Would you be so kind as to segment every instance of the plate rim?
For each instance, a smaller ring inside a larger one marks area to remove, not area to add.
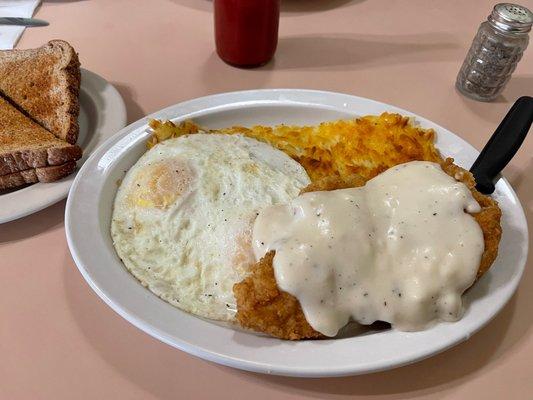
[[[270,364],[238,358],[215,352],[182,340],[173,340],[155,327],[131,313],[122,306],[116,303],[94,282],[82,261],[78,256],[76,245],[72,240],[71,211],[71,201],[83,175],[83,168],[88,167],[105,149],[109,150],[118,141],[137,131],[141,126],[146,126],[149,118],[167,118],[166,114],[179,107],[186,108],[192,104],[216,99],[218,100],[234,96],[281,94],[341,96],[346,96],[358,101],[369,102],[376,106],[414,117],[421,122],[429,123],[450,134],[455,138],[473,148],[470,144],[460,137],[447,129],[423,117],[404,109],[374,100],[343,93],[328,91],[301,89],[258,89],[221,93],[197,98],[172,105],[138,120],[120,130],[117,134],[105,141],[90,156],[85,165],[75,178],[68,197],[65,215],[65,227],[68,245],[75,263],[88,284],[107,305],[122,317],[135,326],[151,336],[171,346],[203,359],[236,368],[256,372],[288,376],[309,377],[321,377],[344,376],[375,372],[413,363],[441,352],[465,340],[488,324],[509,300],[516,290],[522,276],[527,256],[527,247],[518,267],[518,274],[514,275],[511,285],[499,307],[493,310],[484,322],[441,347],[395,363],[391,365],[377,363],[369,368],[356,370],[343,368],[339,369],[333,367],[326,370],[306,369],[281,366],[272,367]],[[528,240],[528,229],[524,211],[514,190],[506,179],[502,178],[503,183],[511,196],[518,206],[522,231],[525,236],[524,241]],[[199,110],[172,116],[172,119],[185,119],[191,114],[203,112]],[[226,106],[230,104],[238,104],[238,102],[228,102]],[[306,101],[299,101],[298,104],[303,105]],[[315,101],[307,104],[319,105]],[[213,111],[213,106],[205,109]],[[245,100],[244,103],[250,104],[250,100]],[[258,100],[262,105],[266,102]]]
[[[87,69],[81,68],[80,70],[82,78],[79,92],[84,91],[94,103],[94,89],[90,89],[96,80],[105,84],[106,91],[108,92],[101,100],[105,102],[105,106],[111,104],[115,112],[112,116],[108,115],[103,109],[95,106],[96,112],[101,115],[104,121],[103,125],[114,124],[113,128],[98,141],[97,140],[92,150],[88,153],[91,154],[102,144],[115,133],[125,127],[127,123],[127,117],[126,106],[124,100],[116,88],[111,83],[101,76]],[[50,194],[31,207],[23,206],[16,210],[5,214],[0,213],[0,224],[11,222],[25,217],[38,212],[53,205],[67,197],[71,186],[84,163],[88,161],[87,157],[84,161],[79,160],[75,171],[70,175],[56,182],[51,183],[61,185]],[[20,189],[20,194],[15,191],[6,195],[15,194],[13,198],[7,200],[11,202],[23,202],[25,196],[39,195],[39,188],[46,190],[51,188],[48,186],[41,187],[40,185],[50,185],[50,183],[45,184],[38,182],[27,187]],[[24,191],[27,189],[32,191],[28,194]],[[99,130],[92,133],[98,134]],[[0,202],[2,199],[2,195],[0,195]]]

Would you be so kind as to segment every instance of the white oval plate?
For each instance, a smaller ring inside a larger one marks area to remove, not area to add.
[[[80,114],[78,119],[80,128],[78,144],[83,150],[83,156],[77,163],[78,170],[93,151],[107,139],[126,125],[126,109],[122,98],[116,89],[104,79],[95,73],[81,69]],[[66,197],[75,177],[75,173],[58,181],[49,183],[36,183],[20,189],[5,191],[0,191],[0,224],[20,218],[41,210],[61,200]]]
[[[390,330],[341,339],[313,341],[290,342],[245,332],[198,318],[181,311],[162,301],[142,286],[124,267],[115,253],[109,231],[113,200],[117,189],[117,182],[145,151],[148,118],[144,118],[123,129],[94,152],[78,174],[69,194],[66,210],[66,234],[71,253],[81,273],[97,294],[115,311],[134,325],[161,341],[196,356],[218,363],[251,371],[281,375],[311,377],[355,375],[397,367],[431,356],[467,339],[494,317],[514,293],[523,271],[528,249],[528,232],[523,210],[512,188],[505,179],[498,180],[495,195],[503,211],[503,235],[498,259],[487,274],[464,296],[467,309],[464,318],[455,323],[442,323],[426,331],[409,333]],[[180,120],[192,118],[202,125],[213,128],[233,125],[272,124],[314,124],[322,121],[390,111],[412,116],[424,127],[436,129],[438,136],[437,145],[444,155],[453,156],[458,164],[468,168],[479,154],[471,145],[447,130],[423,118],[402,109],[363,98],[330,92],[280,89],[236,92],[205,97],[178,104],[152,114],[150,118]]]

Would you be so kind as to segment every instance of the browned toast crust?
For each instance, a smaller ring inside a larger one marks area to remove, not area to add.
[[[12,50],[0,52],[0,93],[32,119],[51,132],[57,137],[72,144],[76,143],[79,130],[77,118],[79,114],[80,65],[78,57],[74,49],[66,41],[54,40],[37,49],[23,50]]]
[[[27,184],[42,182],[46,183],[56,181],[74,172],[77,163],[73,161],[60,165],[51,166],[40,168],[34,168],[5,175],[0,176],[0,190],[3,190],[18,187]]]
[[[28,118],[7,101],[0,97],[0,176],[11,174],[33,168],[42,168],[47,166],[60,165],[80,159],[83,152],[79,146],[70,144],[56,137],[38,124]]]
[[[80,147],[76,145],[67,145],[63,147],[42,148],[34,149],[26,149],[3,154],[0,154],[0,176],[14,173],[34,168],[40,168],[50,166],[62,165],[68,162],[80,159],[82,155],[82,151]]]
[[[81,77],[80,64],[78,55],[73,48],[69,45],[71,52],[71,58],[64,70],[66,82],[66,88],[69,94],[65,97],[68,99],[68,105],[65,110],[66,115],[68,119],[66,123],[69,129],[65,129],[64,140],[74,145],[77,141],[79,132],[78,118],[80,110],[79,103],[79,96],[81,81]]]

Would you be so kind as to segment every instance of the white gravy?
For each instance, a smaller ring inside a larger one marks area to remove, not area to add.
[[[339,330],[351,320],[364,324],[370,324],[377,320],[389,322],[397,329],[408,331],[424,329],[436,320],[455,321],[461,317],[463,311],[461,295],[474,282],[484,246],[483,233],[475,220],[469,213],[476,213],[481,210],[468,188],[445,173],[437,163],[415,161],[395,166],[367,182],[364,187],[302,194],[288,204],[271,206],[261,211],[254,224],[253,241],[255,255],[258,260],[270,250],[276,250],[273,266],[278,287],[298,298],[308,322],[317,331],[327,336],[335,336]]]

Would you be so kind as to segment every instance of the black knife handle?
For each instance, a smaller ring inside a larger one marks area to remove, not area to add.
[[[476,181],[476,189],[485,194],[490,194],[494,192],[494,180],[501,171],[508,163],[519,149],[527,134],[533,121],[533,98],[528,96],[523,96],[516,101],[504,118],[477,158],[470,170]]]

